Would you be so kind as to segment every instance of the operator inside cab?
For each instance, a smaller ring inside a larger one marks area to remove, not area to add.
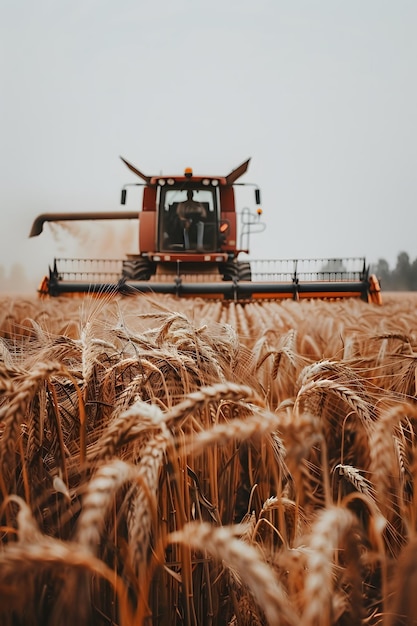
[[[189,189],[187,192],[187,199],[184,201],[179,203],[177,207],[177,215],[181,223],[183,231],[185,249],[190,249],[190,231],[195,228],[197,241],[196,247],[197,251],[203,251],[204,227],[204,221],[207,216],[206,208],[199,202],[193,199],[193,190]]]

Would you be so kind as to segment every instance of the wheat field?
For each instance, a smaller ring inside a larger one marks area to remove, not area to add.
[[[413,593],[417,576],[417,510],[413,484],[417,471],[417,298],[411,294],[385,295],[382,308],[354,300],[252,303],[245,305],[166,296],[89,299],[3,297],[0,304],[0,624],[6,626],[35,625],[206,626],[340,626],[417,624],[417,596]]]

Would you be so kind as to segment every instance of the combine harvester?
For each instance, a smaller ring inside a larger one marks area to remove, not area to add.
[[[142,180],[132,185],[143,187],[141,211],[90,212],[74,213],[51,213],[39,215],[33,223],[30,237],[41,234],[45,222],[93,220],[139,220],[139,250],[122,260],[76,259],[55,259],[39,289],[41,295],[55,296],[76,294],[151,293],[173,294],[179,297],[202,297],[244,302],[262,299],[360,298],[365,301],[381,304],[380,286],[377,277],[370,274],[364,258],[267,260],[242,260],[240,256],[249,254],[249,234],[264,231],[265,224],[261,222],[260,193],[258,186],[236,181],[247,172],[249,160],[225,176],[196,176],[188,167],[181,176],[147,176],[123,158],[127,167]],[[255,209],[236,210],[235,189],[237,185],[254,187]],[[122,189],[121,204],[126,205],[127,184]],[[238,226],[240,231],[238,244]]]

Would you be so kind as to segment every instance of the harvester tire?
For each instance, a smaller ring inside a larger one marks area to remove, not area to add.
[[[131,259],[123,261],[122,273],[122,277],[127,280],[142,281],[148,281],[153,273],[154,273],[153,269],[152,264],[148,259],[144,258],[140,258],[136,259]]]
[[[252,281],[251,267],[249,262],[238,262],[237,264],[238,276],[238,280],[241,281]]]
[[[239,282],[248,282],[252,280],[252,276],[250,263],[246,262],[233,260],[220,265],[219,267],[219,271],[222,276],[223,281],[231,282],[235,283],[235,287],[233,291],[233,295],[226,296],[226,299],[239,299],[251,300],[252,294],[245,291],[245,296],[239,295]]]
[[[228,261],[220,266],[219,271],[223,276],[223,281],[251,281],[252,277],[251,272],[251,267],[249,262],[237,261]]]
[[[235,281],[238,277],[238,272],[237,263],[234,261],[228,261],[220,265],[219,270],[223,277],[223,281]]]

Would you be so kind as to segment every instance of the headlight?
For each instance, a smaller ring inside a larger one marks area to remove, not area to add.
[[[160,179],[159,178],[158,183],[160,186],[164,186],[166,182],[165,179]]]
[[[214,187],[218,186],[219,182],[218,180],[212,180],[211,182],[212,186],[216,186]]]

